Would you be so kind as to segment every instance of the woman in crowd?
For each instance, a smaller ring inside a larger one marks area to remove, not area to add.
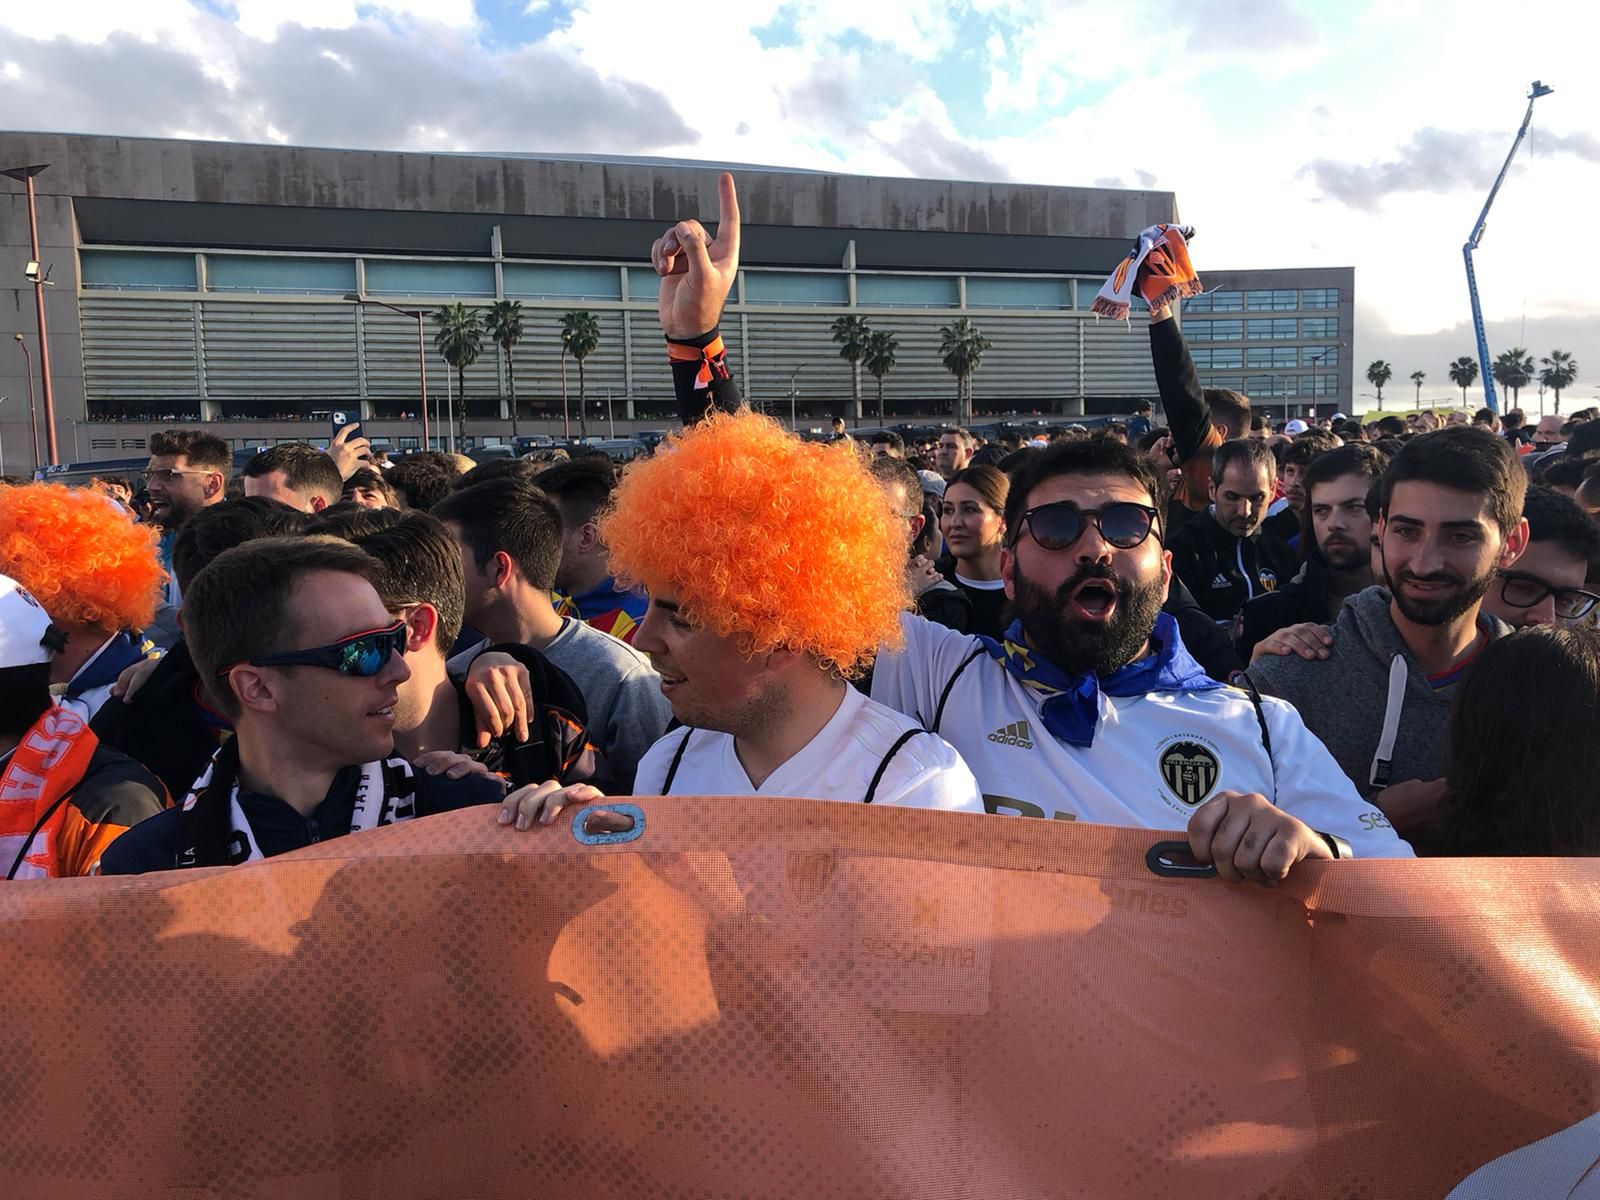
[[[973,622],[970,632],[1000,639],[1008,622],[1004,618],[1007,601],[999,570],[1000,553],[1004,538],[1003,514],[1008,492],[1008,478],[995,467],[977,466],[956,472],[947,483],[940,511],[940,529],[949,551],[939,564],[941,572],[967,595],[973,605]]]
[[[1600,806],[1594,802],[1600,768],[1600,629],[1531,627],[1491,643],[1460,688],[1451,724],[1447,772],[1448,798],[1440,853],[1469,856],[1587,856],[1600,854]]]

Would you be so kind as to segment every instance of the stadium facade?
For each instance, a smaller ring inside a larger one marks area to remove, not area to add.
[[[591,433],[663,425],[674,409],[654,309],[658,282],[645,261],[650,240],[677,218],[715,218],[717,165],[652,159],[415,154],[38,133],[0,133],[0,169],[49,163],[36,180],[57,422],[64,460],[138,455],[152,430],[205,421],[237,447],[326,436],[330,410],[359,410],[370,435],[402,448],[420,444],[418,322],[398,312],[511,299],[523,303],[525,333],[514,354],[520,432],[560,432],[564,378],[574,433],[579,426],[579,368],[561,355],[561,316],[579,309],[595,314],[601,339],[581,371]],[[1178,216],[1173,193],[862,177],[736,166],[745,231],[742,270],[722,325],[743,388],[752,401],[807,425],[854,413],[851,372],[829,335],[833,321],[850,313],[896,335],[899,350],[882,392],[888,421],[951,412],[956,387],[937,354],[942,325],[969,316],[993,345],[975,378],[975,411],[1073,414],[1120,411],[1154,391],[1141,315],[1126,323],[1097,320],[1088,310],[1094,292],[1141,227]],[[24,333],[39,371],[23,186],[0,180],[0,276],[12,298],[0,311],[0,436],[7,470],[32,466],[25,360],[13,334]],[[1206,373],[1217,380],[1264,378],[1272,398],[1309,401],[1301,361],[1324,346],[1299,321],[1321,317],[1330,286],[1347,331],[1353,274],[1291,271],[1237,275],[1242,319],[1293,292],[1297,323],[1260,370],[1212,368],[1233,358],[1208,340]],[[509,364],[489,341],[464,376],[467,444],[495,443],[511,434]],[[462,414],[461,387],[433,348],[430,319],[425,353],[436,443],[450,409]],[[1348,355],[1319,362],[1322,408],[1349,407]],[[877,417],[877,382],[863,373],[864,418]]]

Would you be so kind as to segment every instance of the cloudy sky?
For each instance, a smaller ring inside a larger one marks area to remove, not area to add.
[[[0,127],[376,148],[653,154],[875,174],[1172,189],[1198,231],[1197,266],[1355,265],[1358,274],[1354,361],[1390,360],[1398,387],[1414,369],[1428,372],[1424,399],[1454,395],[1444,368],[1457,355],[1474,353],[1460,250],[1521,115],[1532,78],[1555,84],[1498,202],[1477,261],[1493,351],[1524,342],[1537,357],[1557,346],[1575,353],[1583,370],[1570,399],[1600,397],[1600,300],[1589,225],[1600,189],[1600,78],[1592,69],[1600,12],[1594,0],[1347,0],[969,0],[760,0],[680,7],[635,0],[26,0],[0,7]]]

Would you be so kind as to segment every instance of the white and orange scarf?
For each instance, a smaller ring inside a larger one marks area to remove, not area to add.
[[[52,706],[35,722],[13,752],[0,775],[0,879],[63,876],[58,843],[67,811],[67,799],[82,779],[99,741],[82,717],[68,709]]]
[[[1151,309],[1199,294],[1203,288],[1189,260],[1186,242],[1194,236],[1194,227],[1163,224],[1156,224],[1143,230],[1131,252],[1110,275],[1091,304],[1091,312],[1120,320],[1129,317],[1132,293],[1137,291]]]

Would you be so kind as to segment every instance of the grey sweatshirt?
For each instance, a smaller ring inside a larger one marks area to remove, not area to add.
[[[1324,744],[1363,796],[1370,796],[1385,786],[1409,780],[1430,780],[1443,776],[1451,703],[1460,678],[1436,689],[1411,655],[1391,617],[1389,591],[1376,585],[1348,598],[1330,629],[1334,642],[1328,660],[1308,661],[1296,655],[1260,658],[1247,672],[1262,693],[1285,699],[1298,709],[1306,725]],[[1373,768],[1390,708],[1391,677],[1397,657],[1404,671],[1397,730],[1385,782],[1373,783]],[[1480,612],[1479,625],[1492,639],[1506,635],[1511,628],[1488,614]]]

